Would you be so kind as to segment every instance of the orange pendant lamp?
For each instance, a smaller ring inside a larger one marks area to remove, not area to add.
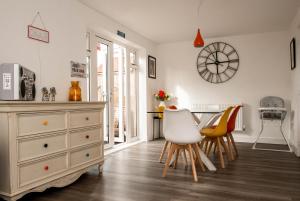
[[[194,41],[194,47],[197,48],[205,46],[204,45],[204,41],[201,35],[199,27],[197,33],[195,40]]]

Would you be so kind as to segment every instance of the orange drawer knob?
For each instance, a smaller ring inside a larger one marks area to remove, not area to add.
[[[42,124],[45,126],[47,126],[48,125],[48,121],[46,119]]]

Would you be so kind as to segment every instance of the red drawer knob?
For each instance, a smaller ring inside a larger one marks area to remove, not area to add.
[[[44,166],[44,170],[47,171],[49,170],[49,166],[45,165],[47,166]]]
[[[86,135],[86,139],[89,139],[89,135]]]

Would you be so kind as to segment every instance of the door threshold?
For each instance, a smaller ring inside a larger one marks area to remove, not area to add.
[[[145,141],[139,140],[133,142],[127,143],[116,145],[111,148],[105,149],[104,152],[104,156],[106,156],[113,153],[117,152],[130,147],[141,143]]]

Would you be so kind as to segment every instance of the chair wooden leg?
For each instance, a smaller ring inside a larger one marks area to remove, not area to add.
[[[205,168],[200,156],[199,151],[200,153],[200,150],[197,144],[193,144],[193,148],[197,158],[197,160],[201,168],[202,172],[205,172]]]
[[[169,167],[170,162],[172,158],[173,154],[177,147],[177,145],[176,145],[172,143],[171,143],[168,154],[168,157],[166,161],[162,176],[165,177],[166,177],[167,171]]]
[[[214,140],[212,139],[211,138],[210,143],[207,150],[206,155],[209,156],[211,150],[214,143]]]
[[[191,144],[189,144],[188,147],[190,158],[191,160],[192,170],[194,181],[197,182],[198,181],[196,169],[193,155],[192,148]]]
[[[235,151],[236,157],[238,157],[238,152],[234,139],[232,135],[232,133],[227,134],[229,135],[230,139]]]
[[[183,158],[184,158],[185,164],[185,168],[189,167],[188,166],[188,162],[186,154],[186,150],[184,149],[183,148],[181,153]]]
[[[217,143],[215,138],[213,145],[214,143],[214,152],[213,150],[214,155],[216,155],[217,149]]]
[[[204,152],[207,156],[207,152],[209,145],[210,147],[211,142],[210,139],[208,139],[204,150]]]
[[[175,153],[176,154],[176,158],[174,162],[173,168],[176,169],[177,168],[177,164],[179,156],[181,150],[182,149],[178,148]]]
[[[204,150],[204,147],[207,140],[206,136],[204,139],[203,138],[200,144],[200,149]]]
[[[211,143],[211,138],[207,138],[205,145],[206,145],[204,151],[205,154],[207,155],[208,150]]]
[[[232,159],[230,154],[226,143],[225,142],[223,137],[219,137],[220,139],[221,144],[223,147],[228,160],[230,161],[234,160]]]
[[[159,162],[161,163],[164,155],[168,146],[169,142],[167,141],[165,141],[164,146],[160,155]]]
[[[228,149],[231,159],[234,160],[235,159],[233,151],[233,146],[229,137],[229,134],[226,134],[227,144]]]
[[[219,157],[221,168],[225,168],[225,162],[224,164],[223,154],[221,148],[220,136],[219,138],[218,136],[216,140],[217,140],[216,144],[217,142],[217,146]]]

